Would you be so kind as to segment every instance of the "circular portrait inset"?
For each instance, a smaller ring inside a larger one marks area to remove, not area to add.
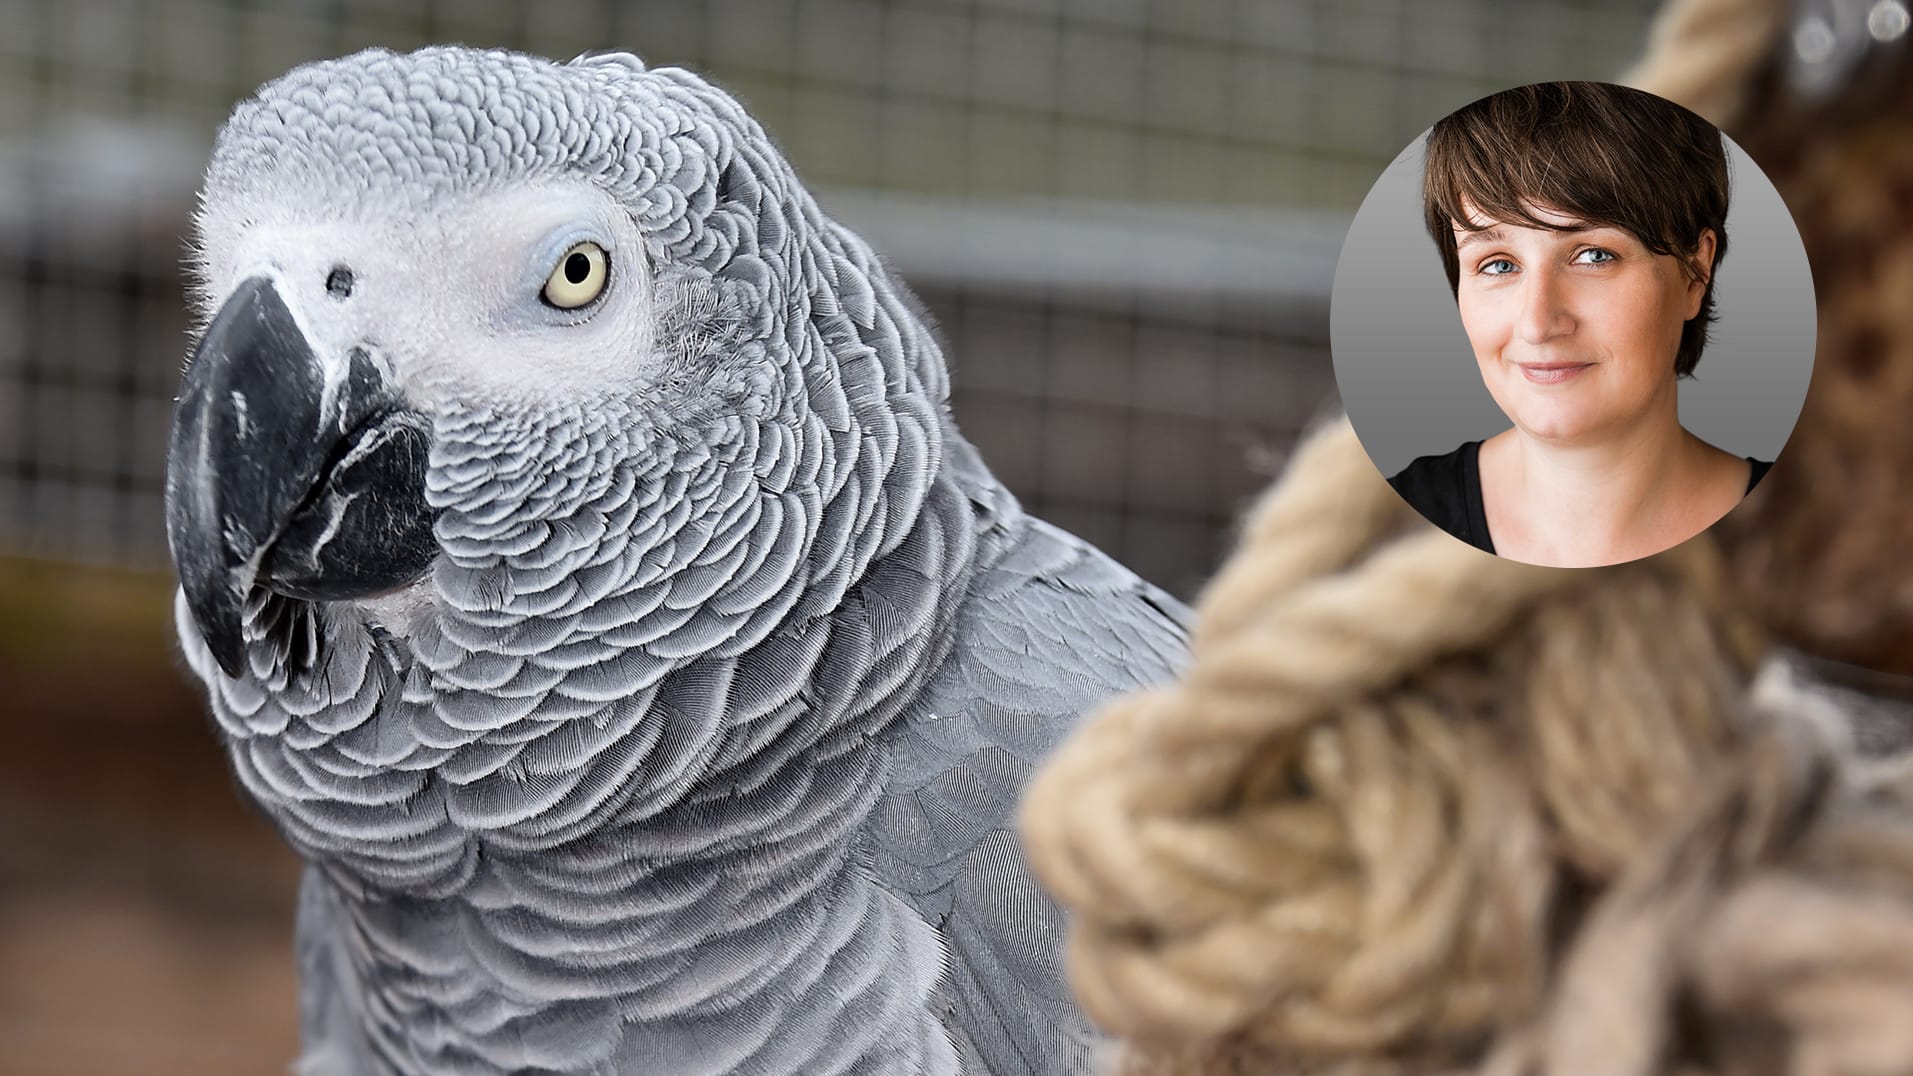
[[[1665,550],[1709,528],[1754,488],[1783,447],[1799,412],[1811,374],[1816,314],[1808,261],[1788,209],[1753,160],[1704,119],[1651,93],[1606,83],[1564,82],[1524,86],[1485,97],[1445,117],[1400,155],[1375,184],[1353,221],[1338,262],[1331,302],[1331,350],[1344,407],[1370,456],[1402,497],[1438,527],[1485,551],[1528,563],[1580,567],[1624,562]]]

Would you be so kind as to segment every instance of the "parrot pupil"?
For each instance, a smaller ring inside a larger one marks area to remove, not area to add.
[[[344,266],[337,266],[331,270],[326,279],[326,289],[334,298],[343,300],[351,295],[355,281],[352,272]]]
[[[575,284],[581,283],[587,279],[590,273],[591,267],[590,259],[584,253],[572,253],[567,259],[565,265],[565,276],[568,282]]]

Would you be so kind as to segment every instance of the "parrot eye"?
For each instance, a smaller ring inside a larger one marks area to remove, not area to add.
[[[571,246],[560,259],[546,281],[541,297],[549,304],[562,310],[573,310],[592,302],[602,293],[608,277],[608,254],[596,242],[584,241]]]

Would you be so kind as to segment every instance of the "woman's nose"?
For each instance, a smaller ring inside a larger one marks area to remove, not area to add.
[[[1564,283],[1556,272],[1545,267],[1530,270],[1523,276],[1521,302],[1515,333],[1525,344],[1537,345],[1574,332],[1575,321],[1567,305]]]

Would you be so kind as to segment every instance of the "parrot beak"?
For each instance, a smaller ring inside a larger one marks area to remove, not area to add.
[[[427,418],[406,406],[371,353],[357,347],[335,364],[322,363],[270,279],[254,276],[238,286],[209,325],[185,373],[168,447],[166,497],[168,539],[188,608],[211,651],[229,677],[244,668],[246,603],[257,587],[303,601],[340,600],[386,592],[421,578],[438,552],[424,490],[430,435]]]

